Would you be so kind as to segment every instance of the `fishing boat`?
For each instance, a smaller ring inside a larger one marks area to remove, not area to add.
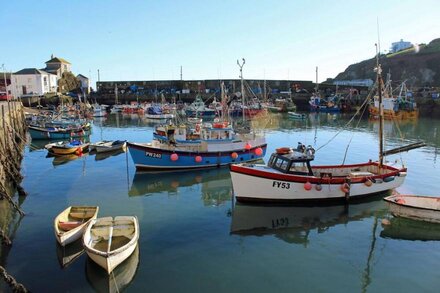
[[[63,141],[52,143],[47,144],[45,147],[49,152],[55,155],[66,155],[75,154],[79,155],[88,150],[89,144],[90,143],[84,143],[80,141],[75,140],[73,141]]]
[[[148,107],[145,114],[145,117],[149,119],[170,119],[174,118],[174,115],[170,113],[164,113],[161,106],[157,105],[153,105],[153,106]]]
[[[398,95],[393,95],[393,91],[391,85],[391,79],[390,74],[388,74],[383,97],[383,115],[384,119],[391,120],[395,119],[396,120],[417,119],[419,114],[418,108],[416,103],[413,97],[411,92],[409,92],[404,81],[400,86],[400,89]],[[379,116],[379,97],[376,95],[369,106],[368,110],[371,117],[376,118]]]
[[[415,195],[407,195],[400,194],[396,195],[392,195],[384,198],[388,205],[390,211],[394,216],[435,223],[440,223],[440,197],[425,196]]]
[[[51,127],[44,127],[28,125],[28,130],[30,135],[33,140],[44,139],[48,140],[49,139],[70,139],[86,137],[91,134],[91,128],[89,124],[83,126],[63,128]]]
[[[306,119],[307,117],[307,115],[306,114],[302,114],[294,112],[288,112],[288,117],[292,119]]]
[[[291,98],[276,98],[273,103],[270,103],[264,106],[270,112],[279,113],[292,112],[296,111],[296,106],[293,102]]]
[[[124,149],[126,146],[126,140],[119,140],[113,141],[103,140],[105,141],[100,141],[95,143],[91,143],[90,146],[90,151],[95,151],[98,153],[109,152]]]
[[[95,206],[70,206],[63,211],[56,217],[54,221],[54,225],[55,235],[58,242],[61,246],[65,246],[81,238],[86,227],[94,219],[96,219],[99,209],[99,207]]]
[[[185,169],[196,168],[217,167],[237,162],[246,162],[261,159],[265,154],[267,145],[264,138],[253,133],[243,134],[235,133],[231,125],[217,122],[218,123],[210,123],[196,124],[194,128],[190,128],[185,125],[179,125],[169,124],[156,127],[153,140],[149,143],[127,143],[130,153],[135,165],[138,170],[147,169]]]
[[[309,201],[319,202],[330,201],[348,201],[353,198],[365,197],[397,188],[403,183],[407,173],[407,168],[384,163],[384,156],[424,146],[424,143],[417,143],[392,150],[384,151],[383,146],[383,119],[380,119],[379,134],[379,160],[374,162],[370,160],[366,162],[355,164],[345,164],[321,166],[313,166],[309,163],[314,160],[315,150],[310,146],[306,147],[300,143],[295,149],[290,147],[278,148],[271,156],[267,165],[259,164],[235,164],[230,166],[231,177],[236,199],[242,202],[250,201],[259,202],[286,202]],[[382,82],[380,65],[377,63],[377,89],[381,98]]]
[[[84,233],[83,240],[83,244],[88,255],[93,261],[106,270],[108,274],[131,255],[137,247],[139,235],[139,226],[137,218],[134,216],[118,216],[114,218],[110,217],[99,218],[92,221],[87,227]]]
[[[216,117],[216,111],[215,109],[211,109],[205,105],[205,104],[200,96],[197,96],[193,102],[185,109],[185,113],[187,117],[199,117],[207,119]]]

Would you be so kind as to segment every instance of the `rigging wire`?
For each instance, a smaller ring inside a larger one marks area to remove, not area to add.
[[[374,86],[370,91],[363,103],[362,103],[360,107],[349,121],[344,125],[340,131],[339,131],[331,138],[325,143],[318,148],[317,147],[316,152],[328,145],[331,141],[332,141],[351,124],[354,119],[360,112],[363,107],[366,107],[367,103],[371,98],[372,92],[373,94]],[[365,112],[365,109],[364,110]]]

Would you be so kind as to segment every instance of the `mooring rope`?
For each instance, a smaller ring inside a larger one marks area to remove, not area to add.
[[[7,246],[11,246],[12,244],[12,242],[6,234],[1,228],[0,231],[0,237],[2,237],[2,244],[6,245]]]
[[[8,274],[4,267],[0,266],[0,274],[12,290],[14,292],[20,293],[31,292],[27,290],[23,284],[19,283],[15,280],[15,278]]]

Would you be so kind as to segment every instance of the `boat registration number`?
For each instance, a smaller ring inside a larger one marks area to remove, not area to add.
[[[290,183],[285,182],[273,181],[272,187],[274,187],[284,189],[290,189]]]
[[[147,157],[155,158],[160,159],[162,158],[162,154],[158,153],[153,153],[147,152],[145,153]]]

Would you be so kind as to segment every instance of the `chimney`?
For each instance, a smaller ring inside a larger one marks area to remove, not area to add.
[[[54,58],[52,53],[51,55],[51,59],[53,59]]]

